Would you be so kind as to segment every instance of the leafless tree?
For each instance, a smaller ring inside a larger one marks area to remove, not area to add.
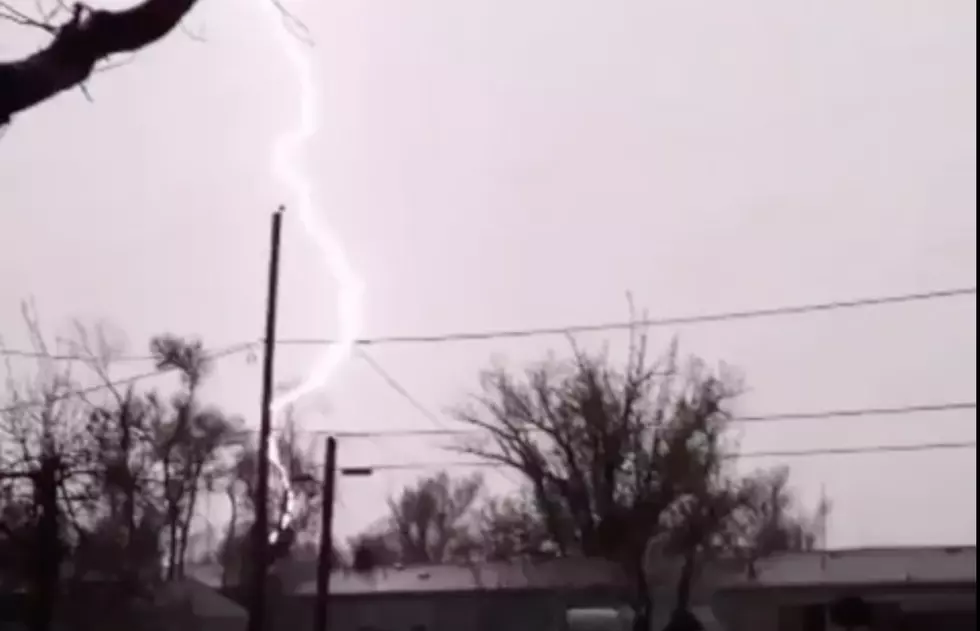
[[[31,629],[49,631],[56,611],[64,613],[84,601],[99,615],[79,616],[80,628],[102,629],[117,624],[133,629],[141,608],[157,597],[164,549],[171,576],[180,576],[186,558],[191,524],[200,493],[207,492],[232,468],[241,450],[242,428],[238,421],[200,403],[197,389],[207,373],[207,355],[200,343],[171,336],[156,337],[151,348],[160,369],[177,371],[183,381],[180,391],[171,399],[115,382],[109,372],[119,349],[101,327],[91,330],[76,325],[73,338],[50,353],[32,309],[24,307],[29,329],[39,360],[34,368],[19,374],[8,361],[6,399],[0,408],[0,558],[2,565],[0,583],[28,586],[33,599]],[[97,377],[97,385],[82,387],[75,366],[81,364]],[[93,580],[102,587],[92,592]]]
[[[318,532],[322,495],[321,491],[322,467],[315,457],[312,446],[302,440],[292,410],[286,410],[284,421],[275,436],[276,444],[292,488],[294,504],[288,528],[277,533],[276,541],[281,543],[274,552],[277,557],[297,558],[317,548],[316,536]],[[234,462],[223,479],[223,488],[232,509],[232,514],[220,548],[219,558],[223,571],[223,580],[226,584],[242,577],[248,571],[247,562],[250,557],[250,534],[254,521],[258,466],[258,455],[254,445],[247,443],[237,452]],[[282,493],[270,493],[270,515],[279,516],[284,507],[278,499]]]
[[[171,407],[172,413],[158,418],[154,428],[168,532],[168,578],[182,576],[192,524],[198,505],[198,497],[206,481],[213,479],[212,471],[228,463],[229,451],[240,445],[242,439],[241,422],[227,417],[218,409],[201,407],[197,398],[198,390],[209,369],[209,360],[200,341],[192,341],[169,335],[153,338],[151,349],[159,369],[175,369],[180,375],[184,389],[172,399]]]
[[[498,561],[520,559],[536,560],[553,557],[555,552],[551,539],[532,498],[528,497],[522,490],[515,495],[490,498],[479,512],[477,520],[475,544],[478,556],[489,561]]]
[[[474,475],[455,478],[444,471],[433,475],[425,476],[404,488],[388,501],[388,515],[379,522],[348,541],[351,557],[351,567],[357,572],[370,573],[380,568],[426,564],[467,562],[486,557],[481,539],[478,500],[484,488],[482,476]]]
[[[521,474],[529,486],[533,509],[520,512],[522,520],[535,518],[560,556],[603,557],[620,563],[633,588],[634,629],[649,630],[654,603],[645,561],[652,541],[666,538],[669,551],[694,559],[704,545],[718,541],[735,517],[748,515],[748,502],[757,498],[729,466],[733,444],[727,431],[732,403],[741,390],[740,379],[728,368],[712,371],[695,359],[680,365],[675,344],[659,361],[648,361],[646,336],[634,329],[625,365],[618,369],[605,354],[590,354],[574,348],[571,361],[550,360],[529,369],[521,379],[499,369],[483,374],[482,389],[474,403],[457,411],[458,419],[482,431],[487,439],[463,443],[463,451],[498,463]],[[677,588],[680,598],[685,600],[694,577],[683,572]]]
[[[68,555],[72,535],[83,530],[73,510],[79,498],[74,483],[76,475],[86,475],[78,469],[84,462],[84,402],[79,399],[70,367],[56,362],[41,329],[33,303],[23,303],[22,311],[32,343],[39,358],[36,372],[28,376],[18,374],[7,360],[7,405],[0,410],[0,443],[5,449],[3,474],[7,482],[7,512],[13,511],[14,517],[26,517],[26,521],[17,520],[18,530],[7,533],[17,545],[16,535],[27,536],[22,557],[27,559],[27,574],[19,578],[29,585],[32,596],[30,627],[35,631],[48,631],[53,623],[62,566]],[[17,507],[27,507],[26,511],[18,513]]]
[[[398,496],[389,500],[390,524],[393,533],[397,538],[400,560],[404,565],[442,563],[467,552],[471,538],[471,524],[467,520],[483,487],[483,480],[478,474],[454,479],[446,471],[420,480],[413,486],[403,489]]]

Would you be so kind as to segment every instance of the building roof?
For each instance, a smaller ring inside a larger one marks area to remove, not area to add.
[[[477,566],[453,565],[423,565],[398,568],[394,567],[380,568],[369,574],[347,570],[333,571],[331,578],[331,593],[344,595],[450,592],[489,590],[565,589],[614,588],[623,583],[620,572],[616,565],[601,559],[568,558],[539,561],[517,561],[506,563],[490,563]],[[316,591],[316,567],[314,562],[297,561],[290,564],[281,564],[275,571],[285,589],[294,594],[313,595]],[[203,583],[214,586],[220,586],[220,569],[211,564],[187,567],[186,574]]]
[[[719,588],[728,589],[863,585],[889,585],[906,584],[915,585],[976,584],[976,546],[965,547],[885,548],[809,552],[778,555],[757,562],[755,578],[750,578],[744,573],[720,580]]]
[[[244,621],[247,617],[247,612],[238,604],[222,595],[210,587],[194,579],[183,579],[163,584],[156,596],[156,606],[183,611],[199,619],[230,619]]]
[[[976,583],[976,547],[914,547],[837,550],[782,554],[757,561],[754,579],[743,570],[711,568],[702,575],[702,586],[709,590],[871,585],[943,585]],[[621,573],[613,563],[599,559],[566,558],[534,562],[491,563],[472,568],[460,565],[418,566],[403,568],[382,568],[369,575],[343,570],[334,572],[331,578],[331,593],[346,595],[417,593],[443,593],[486,590],[570,589],[615,588],[624,586]],[[295,594],[313,595],[316,590],[315,563],[296,562],[276,569],[284,588]],[[218,585],[220,572],[216,567],[188,568],[188,574],[207,584]],[[674,576],[661,582],[673,585]]]
[[[416,566],[401,568],[382,568],[371,574],[363,574],[350,571],[335,572],[331,578],[331,593],[352,595],[359,594],[482,591],[487,590],[581,589],[617,587],[623,585],[617,566],[599,559],[554,559],[540,562],[521,561],[485,564],[471,567],[458,565]],[[313,579],[298,583],[294,592],[299,594],[315,594],[317,582]]]

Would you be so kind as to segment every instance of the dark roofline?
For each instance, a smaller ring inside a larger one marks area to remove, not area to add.
[[[920,577],[910,575],[868,580],[824,580],[819,577],[808,580],[781,582],[750,577],[748,573],[743,571],[731,573],[715,584],[717,592],[739,592],[763,590],[774,591],[794,591],[820,589],[825,590],[838,590],[878,588],[886,589],[907,588],[927,591],[931,588],[944,589],[966,586],[975,589],[975,568],[973,580],[958,574],[948,577]],[[914,558],[920,555],[930,555],[934,559],[945,554],[951,556],[972,555],[975,561],[976,545],[952,546],[906,546],[874,547],[803,551],[783,553],[760,559],[757,566],[763,574],[767,563],[778,563],[780,559],[797,559],[824,560],[830,562],[840,559],[865,557],[870,564],[876,555],[890,555]]]
[[[767,558],[777,558],[784,555],[800,556],[805,555],[823,555],[836,556],[872,553],[902,553],[945,552],[951,554],[956,554],[969,551],[976,551],[976,545],[922,545],[910,546],[896,545],[894,546],[874,546],[818,549],[778,553]]]
[[[571,595],[584,594],[595,595],[604,600],[608,595],[609,601],[620,602],[630,591],[624,587],[598,585],[592,586],[557,586],[488,586],[481,588],[463,588],[448,590],[387,590],[383,591],[331,592],[330,596],[332,600],[343,599],[347,600],[387,598],[416,598],[420,597],[457,598],[471,597],[475,595],[506,596],[516,594],[553,594],[558,593]],[[316,599],[316,593],[304,590],[289,592],[288,596],[293,598]]]
[[[744,583],[720,586],[717,590],[717,594],[725,594],[755,592],[785,592],[800,593],[816,591],[844,592],[857,591],[866,592],[885,591],[890,592],[907,590],[919,593],[946,593],[951,590],[960,591],[975,594],[976,590],[976,583],[959,580],[919,582],[912,580],[910,581],[886,581],[842,583],[804,583],[783,585]]]

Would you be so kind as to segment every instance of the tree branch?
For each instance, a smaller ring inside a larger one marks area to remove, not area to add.
[[[135,51],[157,42],[173,30],[196,4],[198,0],[143,0],[140,4],[122,11],[93,10],[80,3],[75,3],[70,20],[57,29],[54,37],[46,47],[23,59],[0,63],[0,125],[8,123],[14,114],[26,110],[67,90],[80,85],[91,76],[99,62],[115,54]]]

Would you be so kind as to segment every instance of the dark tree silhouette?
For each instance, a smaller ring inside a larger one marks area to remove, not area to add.
[[[314,453],[312,446],[297,434],[295,419],[291,410],[287,410],[286,420],[276,434],[278,450],[292,484],[294,504],[290,522],[286,528],[281,528],[282,521],[277,521],[277,545],[271,550],[275,560],[307,557],[315,560],[318,546],[318,533],[322,503],[322,468]],[[224,584],[239,584],[250,571],[251,534],[254,523],[256,488],[258,467],[258,455],[254,445],[246,444],[239,450],[233,463],[222,479],[222,487],[231,508],[231,515],[219,554]],[[269,505],[270,515],[281,518],[283,494],[270,492]]]
[[[490,439],[463,444],[463,451],[499,463],[521,474],[530,487],[533,511],[522,510],[518,523],[535,517],[554,550],[561,556],[605,557],[620,564],[633,589],[634,629],[649,630],[653,608],[648,562],[653,546],[683,562],[677,584],[675,627],[686,628],[691,618],[687,611],[697,562],[720,547],[731,555],[750,546],[760,520],[757,499],[770,497],[762,490],[765,477],[742,479],[729,466],[732,446],[727,437],[730,403],[740,390],[739,381],[728,371],[711,372],[700,362],[693,360],[685,370],[678,368],[676,346],[659,362],[648,362],[645,336],[635,330],[624,368],[615,368],[605,356],[575,351],[571,362],[547,361],[518,378],[501,369],[485,373],[475,405],[459,410],[457,418],[483,431]]]
[[[477,530],[474,543],[480,557],[490,561],[510,560],[523,558],[533,560],[554,556],[554,552],[548,532],[535,507],[532,499],[523,495],[497,497],[491,498],[482,508],[476,520]]]
[[[445,562],[469,549],[470,534],[465,521],[483,487],[483,479],[477,475],[456,479],[444,471],[433,476],[424,478],[413,487],[405,488],[398,497],[389,500],[391,529],[399,548],[400,561],[407,565]]]
[[[377,567],[389,567],[396,564],[405,565],[434,564],[470,560],[474,555],[479,556],[482,545],[478,537],[476,502],[484,486],[482,476],[476,475],[454,478],[445,471],[422,478],[401,490],[399,494],[388,500],[389,514],[383,521],[349,541],[354,570],[368,572]]]
[[[49,353],[31,312],[24,308],[39,360],[28,376],[20,376],[11,364],[7,365],[7,395],[0,405],[0,583],[28,594],[24,616],[33,631],[48,631],[81,605],[86,611],[71,621],[81,631],[109,628],[148,629],[146,605],[160,595],[161,561],[166,548],[173,574],[178,574],[188,554],[189,525],[199,493],[210,490],[211,481],[231,470],[242,434],[239,425],[217,410],[199,406],[194,392],[207,364],[201,345],[170,336],[158,338],[152,347],[161,368],[177,369],[184,383],[171,404],[151,392],[143,394],[133,387],[120,391],[111,378],[108,367],[114,353],[101,335],[95,339],[79,328],[76,341]],[[102,383],[98,394],[72,380],[71,363],[51,357],[68,354],[89,367]]]
[[[351,539],[349,543],[350,549],[350,568],[356,572],[364,574],[370,574],[379,568],[392,567],[400,563],[400,553],[390,534],[379,530],[379,532],[370,532],[359,535]]]

